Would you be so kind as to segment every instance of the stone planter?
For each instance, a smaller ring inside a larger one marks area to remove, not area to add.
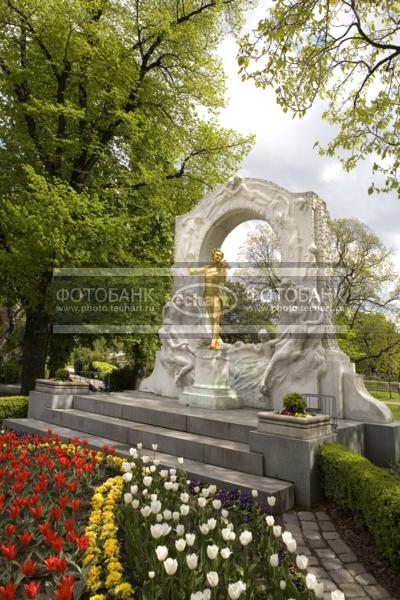
[[[332,434],[331,419],[330,415],[320,415],[314,416],[308,415],[304,417],[298,417],[279,414],[275,412],[269,411],[258,413],[258,431],[262,433],[266,433],[271,435],[280,436],[302,440],[309,440],[326,436]]]
[[[39,392],[46,393],[53,395],[72,395],[85,394],[89,392],[89,384],[86,382],[51,381],[43,379],[36,380],[35,391]]]

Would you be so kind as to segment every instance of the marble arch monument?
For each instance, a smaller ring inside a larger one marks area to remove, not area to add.
[[[291,290],[291,294],[281,293],[278,331],[274,339],[260,339],[260,343],[250,344],[239,342],[223,345],[228,352],[230,364],[230,383],[240,400],[242,406],[269,410],[281,407],[282,396],[290,391],[336,397],[334,417],[373,422],[392,422],[391,413],[385,405],[370,396],[347,355],[341,351],[337,343],[330,296],[332,281],[329,216],[325,202],[312,192],[293,193],[267,181],[236,176],[210,193],[190,211],[176,218],[174,277],[174,298],[164,306],[163,324],[160,330],[161,348],[157,355],[153,373],[141,383],[141,390],[167,397],[178,398],[182,390],[193,383],[196,351],[209,333],[205,308],[198,307],[192,312],[179,309],[193,292],[189,268],[200,263],[208,263],[213,249],[221,246],[227,235],[240,223],[254,218],[268,221],[279,241],[281,254],[280,290]]]

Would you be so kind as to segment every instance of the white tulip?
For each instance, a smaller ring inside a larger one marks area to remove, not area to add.
[[[184,539],[180,538],[181,539],[176,540],[175,545],[177,551],[180,552],[184,551],[186,547],[186,542]]]
[[[124,472],[130,472],[132,469],[132,463],[128,462],[123,462],[121,466],[121,470]]]
[[[180,499],[181,503],[186,504],[189,502],[189,494],[185,492],[180,494]]]
[[[199,526],[199,528],[200,530],[203,535],[207,535],[209,532],[209,528],[207,523],[204,523]]]
[[[124,494],[124,501],[126,504],[130,504],[132,502],[133,498],[132,494],[128,492]]]
[[[283,590],[285,590],[287,586],[286,582],[285,580],[281,580],[279,586],[280,584],[280,589]]]
[[[215,587],[218,585],[219,581],[219,577],[217,572],[213,571],[207,573],[207,581],[210,587]]]
[[[222,549],[220,553],[223,559],[225,560],[229,558],[232,553],[232,551],[230,550],[231,549],[227,547]]]
[[[130,471],[123,474],[123,480],[128,483],[132,480],[132,471],[131,473]]]
[[[267,502],[270,507],[274,507],[276,503],[276,498],[273,496],[271,496],[267,498]]]
[[[154,459],[153,462],[156,467],[160,465],[160,459]]]
[[[229,528],[225,528],[223,529],[222,529],[221,533],[224,540],[225,541],[229,541],[230,539],[231,530]]]
[[[162,505],[160,501],[158,500],[156,500],[151,502],[151,509],[153,513],[153,514],[157,514],[161,511]]]
[[[153,571],[149,571],[148,574],[149,579],[153,579],[155,576],[155,572]]]
[[[135,483],[135,485],[131,485],[130,490],[130,491],[132,495],[136,495],[138,492],[138,487]]]
[[[216,528],[217,522],[215,518],[212,518],[208,519],[208,523],[207,521],[210,530],[214,530]]]
[[[297,547],[297,543],[296,540],[292,539],[287,544],[287,548],[290,553],[294,553],[295,552]]]
[[[203,590],[203,600],[211,600],[211,590],[207,588],[208,589]]]
[[[247,546],[252,540],[252,532],[245,530],[240,534],[239,539],[240,543],[244,546]]]
[[[254,498],[258,498],[258,490],[254,489],[251,492],[251,493],[253,497]]]
[[[309,590],[313,590],[316,584],[317,584],[317,580],[315,575],[311,573],[308,573],[306,576],[306,586]]]
[[[233,600],[237,600],[240,598],[241,594],[245,592],[246,590],[246,586],[240,579],[238,582],[229,584],[228,587],[228,594],[230,599]]]
[[[173,483],[172,488],[173,491],[176,492],[179,490],[179,483]]]
[[[194,489],[195,494],[198,494],[200,490],[200,487],[199,486],[195,486]]]
[[[212,501],[212,505],[215,510],[219,510],[221,508],[222,504],[221,500],[217,499],[215,499]]]
[[[277,525],[275,526],[273,526],[273,535],[277,538],[279,538],[281,535],[282,530],[281,526]]]
[[[184,462],[184,458],[182,457],[178,457],[177,461],[179,465],[182,465]]]
[[[160,473],[160,477],[164,479],[168,477],[168,471],[166,470],[161,470]]]
[[[218,546],[214,545],[208,545],[207,548],[207,555],[210,560],[213,560],[217,558],[219,551],[219,550]]]
[[[177,477],[178,476],[174,475],[170,477],[170,481],[174,483],[176,482],[177,478]]]
[[[297,567],[301,570],[305,570],[307,568],[308,564],[308,557],[304,555],[298,555],[296,558],[296,563]]]
[[[132,502],[132,506],[135,510],[136,509],[138,508],[140,503],[139,500],[135,499]]]
[[[217,486],[213,484],[211,484],[208,488],[210,494],[213,495],[217,492]]]
[[[152,512],[151,509],[151,507],[147,505],[146,505],[141,509],[141,513],[143,517],[148,518]]]
[[[133,457],[135,460],[138,456],[138,454],[136,449],[134,448],[130,448],[129,452],[132,458]]]
[[[226,519],[227,518],[229,514],[228,510],[224,509],[222,509],[221,513],[222,517]]]
[[[186,563],[189,569],[192,570],[196,569],[198,565],[198,557],[195,553],[191,554],[186,556]]]
[[[155,465],[151,465],[150,467],[150,471],[151,473],[155,473],[156,471],[156,467]]]
[[[154,493],[150,495],[150,498],[152,502],[154,502],[158,500],[158,498],[157,494]]]
[[[159,561],[163,561],[167,558],[168,554],[168,548],[165,546],[157,546],[157,548],[155,550],[157,557],[157,558]]]
[[[148,495],[149,490],[148,489],[144,489],[142,492],[143,497],[144,496]]]
[[[190,600],[204,600],[203,592],[199,591],[195,593],[191,593]]]
[[[273,568],[278,567],[279,563],[279,558],[278,554],[272,554],[270,558],[270,563]]]
[[[315,584],[313,591],[316,598],[322,598],[324,594],[324,583],[322,582]]]
[[[268,526],[269,527],[270,527],[274,526],[275,522],[275,520],[273,516],[267,516],[266,518],[266,522]]]
[[[189,533],[188,532],[185,536],[186,541],[188,546],[190,547],[194,545],[196,537],[195,534]]]
[[[162,526],[162,534],[163,536],[167,536],[171,531],[171,527],[166,523],[163,523]]]
[[[156,520],[159,524],[160,523],[163,521],[163,515],[159,513],[159,514],[156,515]]]
[[[175,468],[170,468],[169,471],[170,475],[174,476],[174,474],[175,476],[177,472]]]
[[[153,479],[151,476],[145,476],[143,479],[143,483],[146,487],[150,487],[152,483]]]
[[[331,600],[345,600],[345,595],[339,590],[335,590],[331,592]]]
[[[141,450],[143,446],[143,444],[141,443],[137,443],[136,446],[138,450]]]
[[[180,517],[180,513],[178,511],[174,511],[172,514],[172,517],[174,521],[179,521]]]
[[[144,455],[143,454],[142,459],[143,464],[146,464],[150,462],[150,457],[148,455]]]
[[[169,481],[167,481],[164,483],[164,487],[166,491],[171,491],[173,486],[173,483]]]
[[[178,563],[176,559],[169,558],[164,561],[164,568],[167,574],[168,575],[173,576],[171,575],[175,575],[176,572],[178,567]]]
[[[182,516],[187,516],[189,514],[190,510],[190,509],[189,505],[184,504],[180,506],[180,512]]]
[[[210,492],[209,488],[203,488],[201,492],[202,497],[207,498],[210,496]]]
[[[164,509],[163,515],[165,520],[171,520],[172,518],[172,512],[170,510],[166,509],[165,511]]]
[[[199,497],[198,500],[198,506],[201,508],[205,508],[206,504],[207,506],[207,502],[206,498],[202,497]]]
[[[152,449],[154,452],[158,450],[158,444],[152,444]]]
[[[182,537],[184,535],[185,529],[184,525],[182,524],[178,524],[176,527],[176,532],[178,537]]]
[[[153,538],[154,539],[159,539],[163,534],[163,529],[162,525],[158,524],[154,525],[151,525],[150,529],[151,535]]]
[[[282,535],[283,542],[286,544],[291,540],[293,539],[292,533],[288,531],[285,531]]]

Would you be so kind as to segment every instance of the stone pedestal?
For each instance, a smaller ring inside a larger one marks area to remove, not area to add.
[[[336,441],[331,429],[330,417],[325,415],[301,418],[280,415],[270,412],[259,413],[258,430],[250,432],[249,439],[249,446],[251,451],[261,453],[264,458],[264,475],[268,477],[276,477],[293,482],[295,489],[295,503],[297,507],[309,508],[321,500],[322,496],[316,464],[317,450],[321,443]]]
[[[229,379],[229,359],[228,350],[223,348],[219,350],[207,348],[199,348],[196,353],[195,366],[195,376],[193,385],[183,390],[179,397],[179,404],[211,409],[227,409],[240,408],[241,403],[234,389],[230,386]]]

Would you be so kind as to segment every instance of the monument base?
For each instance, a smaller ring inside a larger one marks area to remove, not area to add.
[[[229,359],[228,350],[223,348],[219,350],[207,348],[199,348],[196,353],[195,366],[195,377],[193,385],[184,389],[180,394],[179,399],[179,403],[184,405],[210,409],[232,409],[241,407],[241,402],[234,389],[230,386],[229,379]]]

